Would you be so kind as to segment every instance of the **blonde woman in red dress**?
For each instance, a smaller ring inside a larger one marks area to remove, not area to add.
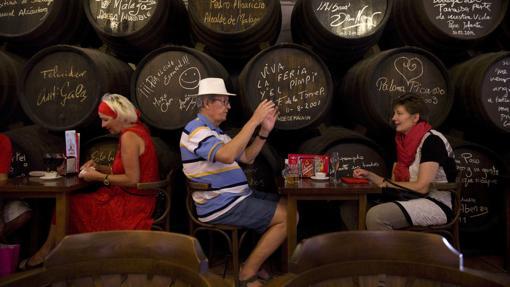
[[[139,113],[130,101],[121,95],[108,94],[103,97],[98,109],[98,114],[101,120],[102,126],[112,134],[119,134],[119,142],[116,155],[111,167],[99,165],[91,160],[82,166],[79,177],[87,181],[95,181],[104,185],[94,192],[73,195],[70,199],[70,233],[77,233],[112,230],[150,229],[153,222],[152,216],[156,201],[156,194],[152,192],[141,191],[136,188],[137,183],[155,181],[159,180],[158,161],[154,145],[151,138],[149,130],[139,120]],[[37,253],[19,266],[31,267],[39,265],[56,244],[53,223],[45,243]]]

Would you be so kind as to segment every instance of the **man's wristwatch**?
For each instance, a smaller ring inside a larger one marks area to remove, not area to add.
[[[104,178],[103,183],[105,186],[109,186],[110,184],[110,180],[109,182],[108,178],[110,174],[106,174],[106,176]]]

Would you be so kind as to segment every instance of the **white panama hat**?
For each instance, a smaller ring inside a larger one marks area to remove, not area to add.
[[[217,95],[236,96],[236,94],[230,93],[227,92],[225,84],[223,79],[221,78],[205,78],[199,81],[199,93],[192,96],[214,95]]]

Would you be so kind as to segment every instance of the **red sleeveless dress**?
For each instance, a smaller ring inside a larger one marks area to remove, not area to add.
[[[156,199],[156,195],[147,195],[147,190],[140,191],[134,187],[109,186],[100,188],[96,191],[91,193],[76,194],[70,197],[70,233],[79,233],[112,230],[117,230],[150,229],[153,222],[152,215],[155,207]],[[122,131],[121,135],[128,131],[134,132],[144,140],[145,146],[145,152],[139,157],[140,171],[140,182],[159,181],[158,161],[154,145],[148,130],[143,124],[138,123]],[[121,157],[121,148],[122,142],[119,138],[119,143],[112,167],[112,174],[123,174],[124,170]]]

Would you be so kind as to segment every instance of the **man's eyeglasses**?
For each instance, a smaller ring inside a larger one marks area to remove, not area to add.
[[[231,105],[230,104],[228,97],[227,99],[215,98],[213,98],[212,101],[218,101],[222,103],[223,105],[223,106],[227,107]]]

